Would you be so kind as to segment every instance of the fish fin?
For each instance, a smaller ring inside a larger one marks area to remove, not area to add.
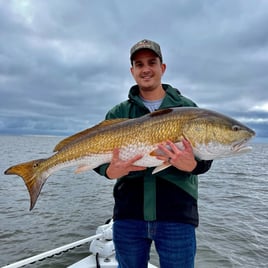
[[[167,109],[163,109],[155,111],[151,113],[150,112],[150,117],[160,116],[166,114],[167,114],[173,111],[173,109],[171,108],[165,108]]]
[[[66,146],[75,142],[88,136],[97,131],[99,131],[107,126],[111,125],[128,120],[130,119],[126,118],[116,118],[118,119],[113,119],[105,120],[94,126],[90,128],[84,130],[68,137],[62,140],[57,144],[53,150],[53,152],[56,152],[60,150]]]
[[[156,167],[152,172],[152,174],[158,173],[159,172],[171,166],[172,165],[167,163],[166,165],[165,163],[161,165]]]
[[[28,190],[30,197],[30,210],[32,210],[35,205],[36,202],[41,190],[49,175],[42,176],[42,173],[40,173],[39,168],[39,164],[44,161],[46,160],[44,159],[37,159],[39,160],[35,160],[27,162],[12,166],[5,171],[4,174],[9,175],[17,175],[21,177],[23,179],[26,186]]]
[[[129,120],[131,119],[128,118],[117,118],[113,119],[108,119],[101,122],[95,126],[91,128],[97,128],[111,125],[115,124]]]
[[[154,157],[161,156],[165,155],[163,151],[157,148],[155,150],[151,151],[149,155]],[[184,147],[182,142],[180,141],[175,143],[176,147],[180,149],[180,150],[184,150]],[[169,150],[172,150],[170,146],[168,145],[164,146]]]
[[[164,154],[163,153],[160,149],[156,149],[152,151],[148,154],[153,157],[159,156]]]
[[[92,167],[91,167],[87,165],[83,165],[79,166],[75,171],[75,174],[81,173],[87,171],[88,170],[92,170]]]

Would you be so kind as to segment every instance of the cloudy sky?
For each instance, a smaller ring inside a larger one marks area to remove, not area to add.
[[[145,38],[157,41],[161,46],[167,69],[162,81],[179,88],[182,93],[196,102],[199,106],[219,111],[235,118],[255,129],[258,137],[268,137],[268,0],[262,0],[157,0],[151,1],[91,0],[0,0],[0,134],[28,134],[69,135],[93,125],[102,120],[109,109],[127,98],[129,88],[134,82],[130,73],[129,50],[134,43]]]

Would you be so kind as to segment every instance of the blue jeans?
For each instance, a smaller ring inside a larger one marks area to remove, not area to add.
[[[119,264],[118,268],[146,268],[149,260],[150,249],[152,241],[154,241],[156,250],[159,256],[160,268],[193,268],[196,250],[195,228],[193,225],[173,222],[149,221],[127,220],[115,220],[113,227],[113,239],[115,246],[117,260]]]

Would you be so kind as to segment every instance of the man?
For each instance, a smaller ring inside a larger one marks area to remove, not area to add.
[[[194,261],[196,249],[195,229],[198,225],[197,190],[197,175],[206,172],[210,168],[212,161],[200,161],[194,157],[191,145],[187,140],[183,140],[184,149],[177,148],[172,142],[168,141],[159,145],[159,149],[163,152],[158,158],[170,163],[171,167],[152,175],[153,168],[135,166],[135,162],[143,156],[139,155],[128,161],[120,160],[119,149],[114,149],[112,161],[109,165],[102,165],[97,171],[110,179],[117,179],[114,189],[114,197],[115,198],[113,236],[119,268],[142,268],[147,266],[151,244],[153,240],[158,253],[161,268],[194,267]],[[156,110],[178,106],[196,106],[195,103],[181,95],[179,91],[169,85],[161,83],[161,79],[166,69],[166,65],[164,64],[160,47],[157,43],[149,40],[142,40],[133,46],[130,51],[131,73],[137,84],[130,89],[128,100],[117,105],[107,113],[106,119],[117,118],[135,118]]]

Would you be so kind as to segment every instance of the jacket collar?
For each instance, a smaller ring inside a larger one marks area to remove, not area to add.
[[[181,101],[181,95],[179,91],[168,84],[162,84],[163,88],[166,92],[166,94],[162,103],[160,107],[161,109],[166,108],[177,106],[181,106],[179,104]],[[128,96],[130,101],[135,102],[136,104],[144,106],[142,101],[140,97],[139,96],[139,89],[138,85],[135,85],[130,88],[129,94]]]

